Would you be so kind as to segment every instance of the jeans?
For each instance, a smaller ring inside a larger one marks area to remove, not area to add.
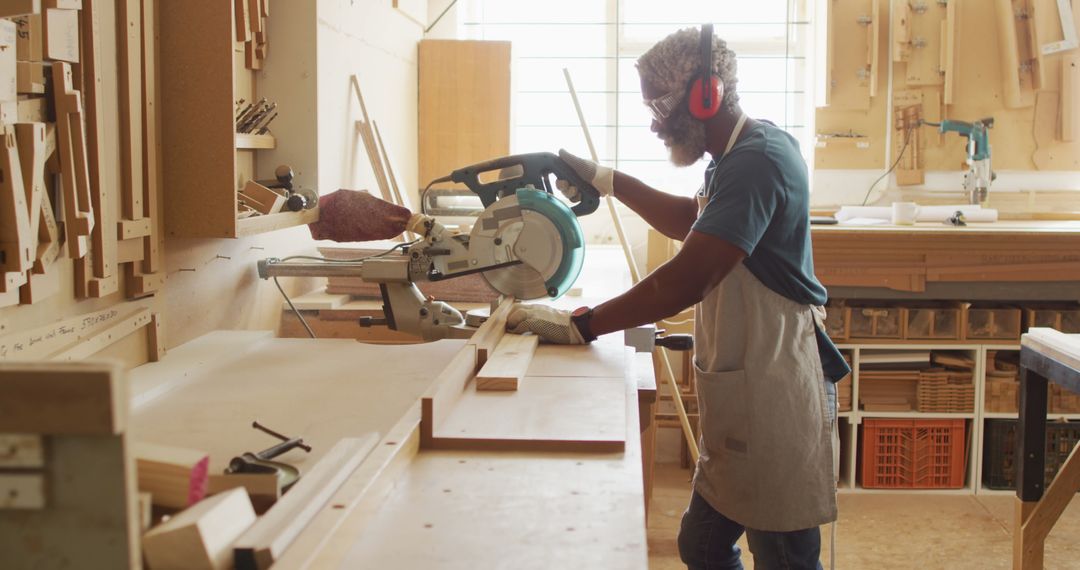
[[[823,570],[820,561],[820,530],[816,527],[809,529],[787,532],[772,532],[747,529],[716,511],[695,491],[692,496],[690,504],[683,516],[678,539],[678,545],[681,558],[690,570],[742,570],[743,566],[740,560],[741,549],[736,544],[741,535],[746,532],[749,546],[753,556],[755,570]]]

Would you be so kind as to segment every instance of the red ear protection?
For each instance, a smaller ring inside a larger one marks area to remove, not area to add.
[[[712,24],[703,24],[701,32],[701,52],[702,68],[700,76],[693,80],[689,89],[688,104],[690,114],[700,120],[706,120],[716,115],[720,108],[724,90],[722,82],[713,72],[714,62],[712,55]]]

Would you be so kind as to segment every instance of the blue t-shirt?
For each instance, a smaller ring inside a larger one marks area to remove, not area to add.
[[[759,120],[735,146],[718,161],[712,161],[706,171],[704,190],[709,200],[691,229],[721,238],[742,249],[747,255],[743,262],[749,271],[771,290],[797,302],[809,305],[825,305],[828,293],[814,275],[809,220],[809,192],[807,168],[794,137],[770,123]],[[816,336],[825,376],[837,382],[851,371],[828,336],[818,327]]]

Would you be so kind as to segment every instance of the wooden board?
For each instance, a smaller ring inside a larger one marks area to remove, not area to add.
[[[44,40],[44,55],[46,59],[74,63],[79,63],[79,39],[78,10],[54,9],[45,9],[43,16]]]
[[[505,334],[496,347],[492,355],[481,368],[476,376],[475,383],[477,390],[511,391],[517,390],[519,383],[524,376],[531,363],[533,355],[538,344],[539,337],[532,335]]]
[[[864,20],[872,19],[876,0],[841,1],[831,0],[828,4],[828,43],[826,90],[826,106],[831,109],[841,109],[867,111],[870,107],[872,76],[871,69],[872,53],[868,53],[873,45],[873,22],[863,24]]]
[[[435,432],[432,447],[438,449],[565,451],[599,452],[624,450],[626,417],[625,384],[623,378],[528,377],[523,380],[516,391],[506,393],[477,391],[474,385],[468,386]]]
[[[632,381],[625,384],[627,444],[623,453],[576,453],[441,451],[421,451],[402,471],[391,471],[393,484],[384,498],[357,506],[336,532],[328,533],[325,526],[311,531],[320,544],[316,549],[287,557],[287,568],[377,568],[388,567],[421,568],[533,567],[552,568],[577,567],[647,568],[641,462],[635,392]]]
[[[256,568],[267,569],[279,559],[308,523],[363,461],[375,446],[378,439],[374,434],[361,438],[344,438],[338,441],[300,480],[297,484],[246,532],[234,544],[236,567],[241,570]]]
[[[246,491],[240,487],[206,499],[174,516],[145,534],[142,540],[143,552],[151,568],[181,568],[215,570],[232,568],[232,543],[257,520]]]
[[[208,455],[203,451],[164,445],[139,442],[134,446],[140,491],[151,493],[153,504],[176,509],[183,509],[200,501],[206,496],[208,489]]]
[[[139,527],[133,465],[123,430],[127,407],[126,383],[119,366],[110,364],[0,363],[0,432],[41,433],[47,447],[43,467],[22,472],[49,482],[39,508],[23,510],[0,510],[0,566],[7,568],[71,568],[92,566],[103,568],[139,568]]]
[[[122,433],[127,425],[127,392],[122,385],[118,366],[110,363],[41,363],[34,365],[27,363],[0,362],[0,374],[3,378],[0,388],[0,433],[10,433],[78,435],[101,435]]]
[[[253,419],[282,433],[303,437],[313,448],[309,454],[294,450],[279,459],[305,469],[314,464],[340,438],[388,430],[431,384],[435,373],[445,367],[464,341],[445,340],[410,346],[374,346],[347,340],[274,339],[268,332],[244,332],[218,331],[173,349],[160,362],[143,365],[130,373],[133,395],[133,433],[142,441],[203,449],[210,454],[209,472],[219,474],[233,456],[270,447],[277,441],[250,427]],[[378,367],[370,366],[373,361],[384,364]]]
[[[423,185],[462,166],[510,154],[510,42],[439,40],[422,40],[419,45],[419,131],[425,134],[420,138],[419,161],[419,183]]]

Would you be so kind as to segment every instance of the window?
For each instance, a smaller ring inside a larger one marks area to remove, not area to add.
[[[520,0],[462,0],[459,37],[469,39],[508,40],[513,42],[512,152],[568,150],[588,157],[588,149],[562,71],[570,72],[600,161],[639,177],[651,185],[670,192],[689,195],[699,187],[704,164],[682,169],[669,164],[666,147],[648,130],[649,114],[642,104],[635,64],[637,57],[674,30],[713,21],[715,32],[738,54],[740,102],[749,116],[771,120],[799,139],[805,155],[812,150],[812,81],[807,63],[807,51],[812,45],[809,0],[758,0],[741,4],[684,0],[550,0],[543,2]]]

